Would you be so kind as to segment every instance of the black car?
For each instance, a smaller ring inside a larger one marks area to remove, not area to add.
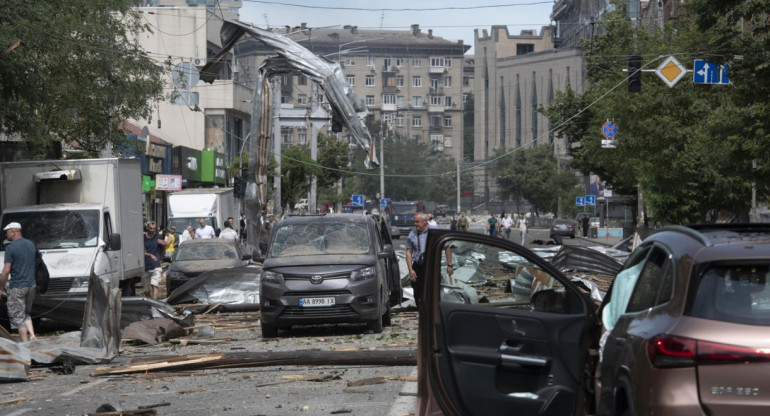
[[[202,273],[214,270],[223,269],[246,265],[251,256],[242,254],[238,245],[229,240],[223,239],[199,239],[185,241],[177,247],[173,255],[166,280],[167,292],[170,296],[174,289],[182,285],[192,278],[196,277]]]
[[[576,222],[568,219],[563,219],[558,218],[554,219],[550,228],[550,238],[552,239],[556,236],[566,236],[574,239],[576,234],[577,224]]]
[[[387,224],[379,217],[362,214],[327,214],[321,215],[290,216],[281,220],[274,226],[267,256],[264,261],[260,288],[262,337],[276,337],[279,329],[288,329],[291,325],[354,322],[366,323],[373,332],[380,333],[384,326],[390,325],[390,306],[401,302],[401,287],[399,279],[398,261],[391,242]]]

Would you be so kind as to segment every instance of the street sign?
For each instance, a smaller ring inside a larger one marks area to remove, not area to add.
[[[595,195],[586,195],[585,198],[585,205],[596,205],[595,199]]]
[[[687,69],[672,56],[668,56],[655,71],[658,76],[670,87],[673,87],[681,78],[685,76]]]
[[[615,123],[608,120],[602,126],[602,134],[605,138],[610,139],[612,139],[616,137],[618,133],[618,127]]]
[[[583,206],[585,205],[584,201],[584,197],[576,197],[576,206]]]
[[[728,74],[729,65],[719,65],[701,60],[696,58],[693,65],[693,82],[696,84],[709,84],[728,85],[730,82]]]
[[[389,206],[390,204],[390,199],[388,198],[381,198],[380,201],[380,207],[385,208]]]
[[[364,196],[362,195],[352,195],[352,206],[357,207],[364,207]]]

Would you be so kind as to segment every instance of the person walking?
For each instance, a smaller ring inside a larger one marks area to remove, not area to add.
[[[467,232],[469,227],[469,222],[464,212],[461,212],[458,221],[458,231],[463,232]]]
[[[428,220],[428,224],[429,228],[438,228],[438,225],[434,218],[432,213],[431,213],[427,215]]]
[[[183,232],[179,239],[179,244],[181,244],[185,242],[186,241],[191,240],[193,239],[195,234],[193,229],[191,225],[188,225],[184,231]]]
[[[166,240],[159,237],[157,233],[157,226],[155,221],[150,221],[145,225],[144,244],[145,272],[142,276],[142,284],[144,295],[149,296],[153,299],[157,299],[158,291],[162,273],[160,252],[159,249],[160,246],[168,246]]]
[[[427,242],[428,218],[425,213],[419,212],[413,215],[414,227],[407,236],[406,247],[406,261],[414,294],[415,302],[419,310],[422,301],[422,287],[424,279],[425,267],[424,255],[426,242]]]
[[[458,229],[458,221],[456,217],[454,216],[452,216],[450,222],[450,231],[457,231]]]
[[[241,217],[239,221],[240,234],[240,238],[242,242],[246,240],[247,238],[247,222],[246,215],[245,213],[241,213]]]
[[[6,237],[11,243],[5,247],[5,256],[4,265],[0,279],[0,297],[8,282],[7,301],[8,316],[12,328],[18,330],[21,341],[25,342],[36,339],[30,314],[36,293],[35,276],[35,258],[37,250],[34,244],[29,240],[22,237],[21,225],[17,222],[12,222],[4,227]]]
[[[216,234],[212,226],[206,224],[205,218],[200,218],[199,223],[200,227],[195,230],[195,234],[194,239],[205,239],[216,238]]]
[[[507,240],[511,240],[510,239],[511,230],[513,225],[513,220],[510,216],[510,214],[505,214],[505,217],[501,220],[503,232],[504,232],[506,241]],[[501,237],[502,239],[502,234]]]
[[[259,247],[262,257],[265,257],[267,253],[271,226],[269,222],[264,222],[262,225],[259,236]]]
[[[488,221],[487,230],[488,232],[491,237],[495,237],[497,234],[497,223],[498,221],[494,213],[490,213],[490,218],[488,218],[487,223]]]
[[[165,239],[167,243],[165,253],[168,257],[172,257],[179,243],[177,235],[176,227],[172,226],[165,234]]]
[[[219,238],[229,240],[234,242],[238,240],[238,235],[236,231],[232,227],[233,223],[233,219],[229,218],[225,223],[225,228],[221,232]]]
[[[521,245],[524,246],[526,242],[526,236],[528,228],[527,225],[527,221],[526,217],[522,214],[518,222],[518,228],[521,234]]]

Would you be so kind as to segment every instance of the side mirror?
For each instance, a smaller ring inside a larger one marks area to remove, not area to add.
[[[394,256],[394,250],[392,244],[385,244],[383,248],[383,251],[379,254],[378,258],[381,259],[385,259],[390,258]]]
[[[120,250],[121,248],[121,241],[120,234],[118,233],[113,233],[109,235],[108,242],[109,240],[109,245],[108,249],[111,250]]]

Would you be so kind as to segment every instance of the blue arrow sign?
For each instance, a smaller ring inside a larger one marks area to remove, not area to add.
[[[388,198],[381,198],[380,201],[380,207],[384,208],[389,206],[390,204],[390,199]]]
[[[364,207],[364,196],[362,195],[352,195],[352,205],[356,207]]]
[[[585,205],[584,201],[584,197],[576,197],[576,206],[583,206]]]
[[[713,84],[726,85],[730,83],[728,71],[729,69],[729,65],[720,65],[702,60],[696,59],[693,65],[693,82],[697,84]]]
[[[595,205],[595,195],[586,195],[585,198],[585,205]]]

